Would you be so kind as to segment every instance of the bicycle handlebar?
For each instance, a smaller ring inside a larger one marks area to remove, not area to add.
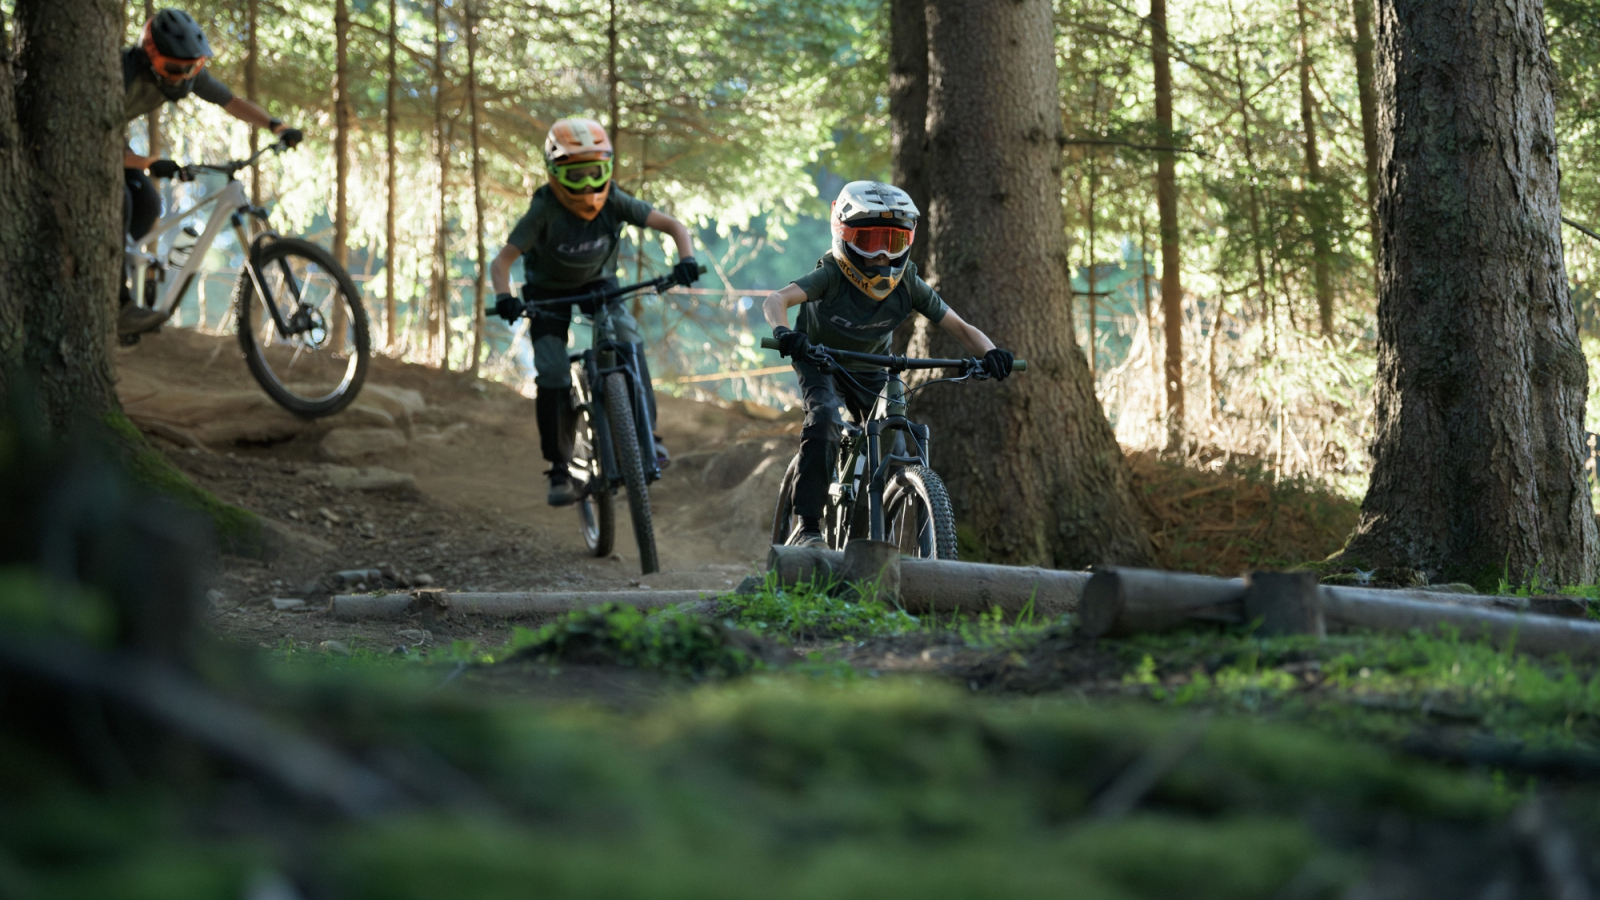
[[[837,358],[863,362],[897,372],[916,369],[965,368],[977,359],[923,359],[892,355],[880,355],[841,350],[813,344],[812,348],[833,357]],[[775,338],[768,337],[760,339],[760,347],[777,350],[779,345]],[[1024,372],[1027,368],[1027,361],[1017,358],[1013,363],[1012,372]]]
[[[672,273],[663,276],[605,291],[594,291],[584,294],[538,300],[523,300],[524,310],[539,306],[563,303],[580,303],[592,301],[598,304],[605,304],[613,300],[641,290],[652,289],[659,293],[678,284]],[[708,268],[703,264],[698,264],[698,274],[705,274]]]
[[[219,164],[211,164],[199,163],[187,165],[179,168],[177,175],[181,180],[192,180],[196,171],[211,171],[231,176],[254,165],[264,155],[269,152],[281,152],[289,148],[282,139],[262,147],[245,160],[234,160]]]

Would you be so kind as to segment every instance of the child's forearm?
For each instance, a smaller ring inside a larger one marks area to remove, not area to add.
[[[687,227],[674,218],[659,211],[651,211],[645,223],[647,227],[669,235],[674,241],[680,259],[694,256],[691,237]]]
[[[784,299],[779,292],[772,292],[765,299],[763,303],[763,313],[768,325],[774,328],[788,326],[787,309]]]

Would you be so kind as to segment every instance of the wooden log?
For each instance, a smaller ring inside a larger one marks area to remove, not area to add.
[[[437,619],[455,616],[481,616],[511,618],[559,614],[607,603],[618,603],[646,609],[662,608],[682,603],[690,603],[726,592],[718,590],[640,591],[512,593],[420,591],[413,594],[361,595],[337,595],[332,598],[330,609],[334,618],[346,620],[371,619],[398,619],[413,616]]]
[[[1078,629],[1087,637],[1120,637],[1140,633],[1172,630],[1192,621],[1210,621],[1236,624],[1244,621],[1244,596],[1247,588],[1241,579],[1223,579],[1210,576],[1127,568],[1106,568],[1094,572],[1084,590],[1078,614]]]
[[[1384,595],[1403,593],[1381,591],[1323,587],[1320,592],[1323,612],[1328,622],[1392,632],[1404,632],[1415,628],[1430,632],[1442,624],[1458,629],[1462,638],[1470,640],[1485,638],[1500,650],[1510,647],[1538,654],[1564,653],[1575,659],[1600,657],[1600,622],[1534,614],[1515,613],[1469,606],[1453,602],[1435,602]],[[1443,597],[1458,597],[1411,590],[1404,594]]]
[[[900,600],[905,609],[914,613],[984,612],[997,607],[1012,617],[1030,608],[1037,617],[1053,618],[1076,610],[1091,573],[1028,567],[1008,566],[902,557],[900,561]],[[769,552],[769,570],[777,574],[780,586],[811,582],[827,583],[842,580],[845,566],[844,552],[817,548],[804,548],[774,545]]]
[[[1326,632],[1315,573],[1307,571],[1292,572],[1251,572],[1245,578],[1246,591],[1243,599],[1245,620],[1261,622],[1256,633],[1263,636],[1306,634],[1324,637]]]
[[[840,575],[845,582],[872,586],[866,592],[875,598],[891,603],[900,603],[901,569],[901,558],[898,546],[885,541],[857,540],[849,543],[844,552]]]

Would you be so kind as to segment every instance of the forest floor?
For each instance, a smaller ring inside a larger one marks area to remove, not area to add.
[[[500,385],[376,359],[361,408],[307,426],[250,399],[253,387],[229,340],[169,331],[118,355],[128,413],[197,484],[268,519],[279,553],[271,562],[223,556],[207,618],[225,644],[253,652],[256,673],[227,689],[349,752],[449,814],[336,831],[318,851],[232,847],[206,864],[218,880],[278,870],[308,896],[967,897],[1073,893],[1075,897],[1579,897],[1600,869],[1600,679],[1592,666],[1495,650],[1448,634],[1264,639],[1240,628],[1091,643],[1062,622],[913,618],[884,604],[769,587],[739,598],[725,592],[763,565],[772,497],[797,440],[795,420],[780,413],[662,398],[662,430],[677,460],[651,492],[665,571],[641,578],[622,534],[618,559],[585,556],[572,511],[545,507],[531,402]],[[1204,471],[1137,454],[1131,460],[1163,567],[1225,573],[1318,561],[1337,548],[1356,516],[1350,500],[1224,467]],[[423,583],[450,590],[694,588],[719,597],[714,617],[603,608],[547,620],[361,624],[335,621],[324,610],[343,570],[380,569],[387,589]],[[171,824],[130,829],[95,871],[120,885],[134,861],[192,846]],[[237,806],[213,800],[200,805],[245,833]],[[293,612],[275,609],[274,598],[307,601]]]

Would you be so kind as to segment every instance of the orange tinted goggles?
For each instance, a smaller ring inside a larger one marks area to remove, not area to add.
[[[855,251],[868,257],[886,254],[891,257],[897,257],[907,252],[913,241],[914,231],[906,228],[879,226],[852,226],[836,223],[837,234]]]
[[[152,68],[169,80],[188,80],[194,78],[204,67],[207,61],[206,57],[189,60],[182,60],[163,57],[152,59]]]

